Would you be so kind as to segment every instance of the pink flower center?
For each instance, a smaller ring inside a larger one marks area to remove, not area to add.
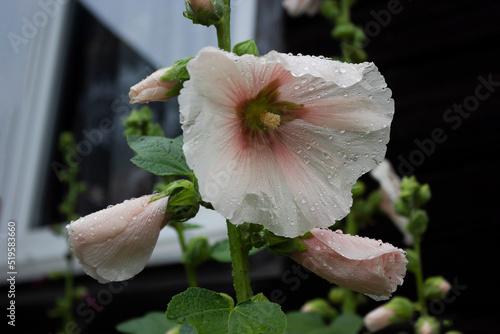
[[[254,97],[247,99],[239,104],[236,109],[238,117],[241,123],[242,132],[246,133],[252,136],[259,134],[267,133],[276,129],[282,124],[292,121],[298,116],[298,112],[302,110],[304,106],[288,101],[280,100],[279,97],[280,94],[278,90],[279,86],[279,82],[276,78],[258,92]]]

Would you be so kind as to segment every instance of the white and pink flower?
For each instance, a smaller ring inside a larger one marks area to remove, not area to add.
[[[69,243],[72,250],[87,274],[102,283],[125,280],[131,278],[144,269],[154,249],[161,229],[168,223],[170,216],[166,211],[168,196],[152,202],[150,202],[153,195],[139,197],[91,214],[72,222],[67,227],[69,235]]]
[[[295,237],[317,227],[329,227],[347,214],[352,203],[351,187],[361,175],[369,171],[384,159],[394,108],[394,104],[383,77],[372,63],[349,64],[313,56],[293,56],[272,51],[263,57],[249,55],[239,56],[208,46],[187,64],[190,80],[186,81],[179,97],[181,120],[184,132],[184,150],[188,164],[198,178],[202,197],[235,225],[247,222],[259,223],[277,235]]]
[[[332,283],[367,295],[376,300],[387,300],[396,289],[398,285],[402,285],[406,272],[407,259],[403,250],[377,240],[344,234],[340,230],[334,231],[327,229],[313,229],[311,232],[313,237],[302,239],[308,250],[292,253],[291,258],[316,274]]]
[[[311,16],[315,14],[319,11],[321,4],[321,0],[283,0],[282,4],[285,9],[290,16],[299,16],[305,14]]]

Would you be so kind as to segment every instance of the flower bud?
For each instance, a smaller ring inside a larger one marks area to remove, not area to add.
[[[69,245],[86,273],[101,283],[126,280],[132,277],[144,269],[155,247],[160,231],[169,221],[171,214],[166,212],[168,196],[151,202],[152,194],[131,200],[127,200],[122,203],[83,217],[67,225],[69,236]]]
[[[321,298],[317,298],[309,301],[304,304],[300,310],[301,312],[308,313],[314,313],[318,314],[324,318],[329,320],[333,319],[338,316],[338,311],[329,304],[326,300]]]
[[[415,333],[418,334],[435,334],[440,333],[440,324],[436,318],[428,316],[423,316],[419,318],[415,324]]]
[[[394,324],[406,322],[410,318],[414,311],[414,306],[412,302],[406,298],[402,297],[394,297],[387,303],[369,312],[364,318],[365,327],[371,332],[375,332],[387,327],[388,326]]]
[[[402,284],[406,271],[407,262],[404,251],[389,244],[377,240],[344,234],[339,230],[335,231],[319,229],[310,230],[312,236],[301,240],[307,246],[307,250],[294,252],[289,255],[297,262],[321,277],[337,285],[366,294],[376,300],[388,299],[398,286]]]
[[[211,12],[215,11],[214,10],[213,6],[210,0],[189,0],[189,3],[191,7],[195,13],[198,13],[199,9],[201,8],[206,11]]]
[[[450,283],[441,276],[434,277],[430,277],[425,280],[424,285],[424,295],[426,299],[431,300],[440,299],[446,295],[451,289]]]
[[[137,84],[131,87],[129,94],[130,99],[130,103],[146,103],[154,101],[165,101],[173,97],[168,94],[171,89],[179,82],[175,81],[164,81],[159,79],[172,68],[170,66],[158,70]]]
[[[338,305],[342,304],[346,296],[346,289],[341,287],[332,287],[334,288],[330,289],[328,296],[328,299],[334,304]]]
[[[186,8],[183,14],[185,17],[191,20],[196,24],[200,24],[206,26],[210,26],[218,23],[221,19],[223,15],[224,11],[224,7],[227,6],[224,0],[185,0],[185,6]]]

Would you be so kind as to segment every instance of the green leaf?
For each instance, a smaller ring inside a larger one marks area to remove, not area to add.
[[[274,334],[285,333],[286,327],[286,315],[281,311],[281,307],[277,304],[265,301],[257,301],[247,300],[237,305],[231,314],[229,320],[229,329],[227,333],[236,334],[247,334],[261,333]]]
[[[203,288],[188,288],[187,290],[173,297],[168,306],[166,314],[167,319],[174,322],[182,324],[188,324],[195,328],[200,333],[222,334],[227,333],[227,329],[230,313],[234,308],[233,304],[224,297],[217,293]]]
[[[360,331],[363,326],[363,318],[355,314],[342,314],[336,318],[324,333],[347,334],[356,334]]]
[[[137,166],[156,175],[163,176],[171,175],[176,176],[186,176],[193,178],[194,174],[187,164],[185,158],[182,148],[183,144],[183,136],[172,139],[161,137],[139,136],[127,136],[127,141],[129,145],[136,154],[131,160]]]
[[[246,40],[248,41],[241,42],[237,44],[233,47],[233,51],[236,55],[241,56],[245,54],[250,54],[259,57],[259,52],[257,46],[253,40]]]
[[[165,334],[169,330],[178,325],[169,321],[165,319],[164,312],[150,312],[141,317],[131,319],[121,323],[116,326],[116,329],[118,332],[130,334]]]
[[[191,325],[198,333],[225,334],[252,334],[257,333],[280,334],[284,333],[286,326],[286,318],[279,305],[266,301],[259,297],[254,300],[251,299],[243,302],[234,307],[234,302],[229,296],[221,294],[202,288],[189,288],[184,292],[173,297],[168,306],[166,316],[168,320],[183,324]]]
[[[313,331],[321,329],[325,327],[325,324],[322,318],[319,314],[307,313],[297,311],[293,311],[286,314],[287,320],[287,334],[307,334]]]

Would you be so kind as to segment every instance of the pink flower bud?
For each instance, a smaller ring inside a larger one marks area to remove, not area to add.
[[[392,324],[407,322],[414,312],[415,308],[413,302],[404,297],[394,297],[387,303],[369,312],[364,318],[365,327],[371,332],[375,332],[384,328]]]
[[[375,332],[387,327],[387,326],[391,325],[391,317],[394,315],[395,311],[394,309],[388,309],[384,306],[380,306],[367,314],[364,319],[364,323],[366,328],[371,332]]]
[[[302,240],[308,249],[304,251],[292,253],[291,257],[296,261],[319,276],[324,278],[332,283],[366,294],[376,300],[388,299],[398,286],[402,284],[406,271],[407,260],[404,251],[391,245],[377,240],[344,234],[339,230],[335,231],[319,229],[310,230],[313,236]]]
[[[130,99],[130,103],[146,103],[154,101],[165,101],[171,98],[167,94],[173,86],[177,85],[177,81],[159,81],[160,77],[172,67],[167,67],[158,70],[137,84],[131,87],[129,94]]]
[[[202,8],[207,11],[212,12],[214,11],[212,4],[210,0],[190,0],[189,2],[192,8],[195,13],[198,12],[199,9]]]
[[[127,200],[122,203],[83,217],[67,225],[70,247],[87,274],[96,279],[101,283],[126,280],[132,277],[144,269],[155,247],[160,231],[168,222],[171,214],[166,213],[167,197],[151,202],[152,194],[135,199]]]

